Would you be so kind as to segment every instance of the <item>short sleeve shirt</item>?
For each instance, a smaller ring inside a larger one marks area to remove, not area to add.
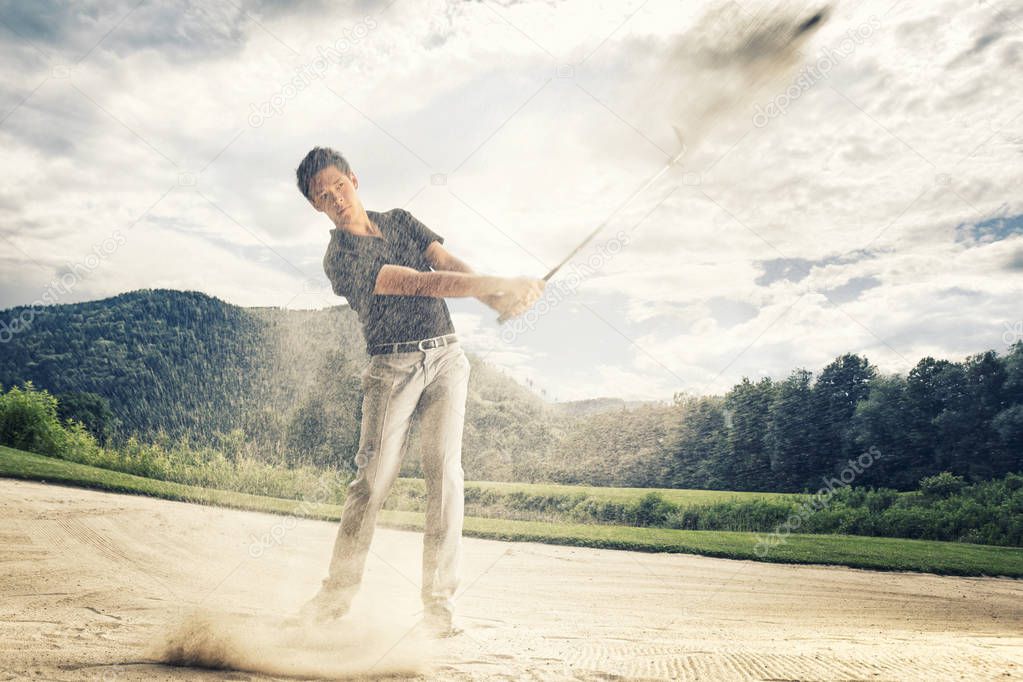
[[[359,318],[368,350],[372,345],[405,341],[414,341],[452,333],[454,329],[445,299],[439,297],[380,295],[373,293],[379,270],[386,264],[395,264],[426,272],[432,270],[424,252],[433,241],[444,242],[442,238],[404,209],[394,209],[384,213],[367,210],[367,215],[379,228],[383,237],[354,235],[336,228],[331,231],[331,239],[322,264],[335,294],[345,297]]]

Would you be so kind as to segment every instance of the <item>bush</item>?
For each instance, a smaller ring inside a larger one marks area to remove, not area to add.
[[[104,452],[97,442],[95,436],[80,422],[69,419],[63,429],[63,444],[59,456],[64,459],[94,466],[103,466],[108,460],[103,456]]]
[[[919,490],[924,496],[932,498],[945,498],[958,493],[962,490],[965,484],[963,477],[955,475],[948,471],[944,471],[939,474],[921,479],[919,486]]]
[[[670,515],[678,511],[676,506],[664,500],[662,496],[655,492],[650,492],[642,497],[629,512],[630,520],[633,525],[640,526],[663,526]]]
[[[68,443],[66,434],[57,415],[57,400],[45,390],[36,390],[30,381],[22,388],[14,387],[0,397],[0,444],[40,454],[61,457],[65,454]]]
[[[1004,478],[970,484],[947,471],[921,480],[919,490],[903,493],[888,489],[837,487],[827,498],[805,495],[782,500],[736,499],[709,504],[676,505],[652,491],[637,499],[618,501],[595,499],[583,492],[532,494],[520,489],[504,493],[469,485],[464,496],[468,512],[479,516],[704,530],[768,532],[797,520],[794,533],[833,533],[970,542],[1008,546],[1023,546],[1023,474],[1007,474]],[[29,383],[0,394],[0,444],[103,468],[169,481],[276,497],[332,503],[342,503],[350,475],[342,470],[278,466],[250,456],[241,431],[223,435],[220,447],[196,447],[186,438],[173,439],[159,432],[149,444],[130,438],[117,448],[102,447],[79,420],[59,420],[59,400]],[[387,508],[421,511],[426,504],[422,482],[398,482]]]
[[[307,467],[279,467],[244,456],[236,449],[230,454],[237,459],[230,459],[217,449],[193,447],[185,437],[174,441],[164,434],[157,434],[155,443],[142,443],[133,437],[117,449],[101,447],[83,423],[73,419],[62,422],[58,416],[59,400],[44,390],[38,390],[29,382],[22,388],[15,387],[0,396],[0,444],[27,451],[103,468],[155,479],[261,495],[337,503],[343,499],[347,477],[334,471]]]

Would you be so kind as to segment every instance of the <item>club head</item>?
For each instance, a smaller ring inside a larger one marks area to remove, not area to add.
[[[798,26],[796,28],[793,35],[794,37],[799,36],[809,31],[814,30],[824,23],[827,19],[831,11],[830,7],[825,6]]]

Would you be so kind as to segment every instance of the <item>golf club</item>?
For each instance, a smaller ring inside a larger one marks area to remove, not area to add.
[[[601,223],[592,231],[563,259],[541,278],[548,283],[556,273],[603,230],[612,219],[636,197],[647,189],[683,157],[687,149],[683,143],[682,150],[629,196]],[[502,324],[512,317],[506,314],[498,317],[498,322]],[[681,137],[677,128],[675,133]]]
[[[645,191],[684,156],[687,150],[687,146],[678,127],[672,127],[682,147],[681,151],[624,200],[610,215],[591,232],[563,259],[548,272],[542,279],[547,282],[570,260],[607,226],[615,216],[638,196]],[[830,7],[824,7],[802,22],[797,25],[788,37],[788,44],[794,44],[797,39],[802,38],[809,32],[819,27],[827,18],[830,12]],[[498,317],[498,323],[502,324],[515,316],[506,313]],[[761,57],[762,53],[756,53],[756,57]]]

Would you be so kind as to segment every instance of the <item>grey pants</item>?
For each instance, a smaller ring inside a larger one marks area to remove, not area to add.
[[[371,356],[370,363],[362,375],[364,394],[360,445],[356,456],[357,474],[349,486],[325,587],[339,591],[349,603],[359,588],[378,513],[400,470],[413,418],[420,426],[421,454],[427,497],[423,551],[421,596],[427,611],[453,613],[453,596],[459,582],[459,564],[464,508],[464,474],[461,461],[461,448],[470,364],[458,341],[439,348]]]

